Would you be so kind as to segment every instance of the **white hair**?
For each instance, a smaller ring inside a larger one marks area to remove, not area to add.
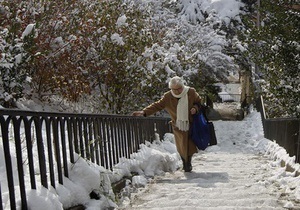
[[[177,85],[184,86],[185,81],[183,80],[184,79],[178,76],[175,76],[171,78],[169,82],[169,88],[170,88]]]

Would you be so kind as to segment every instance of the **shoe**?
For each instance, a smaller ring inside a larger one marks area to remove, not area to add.
[[[185,161],[181,156],[183,163],[183,170],[186,172],[191,172],[192,170],[191,160],[191,156],[189,156],[188,159],[188,161]]]
[[[185,172],[186,168],[186,162],[183,157],[181,157],[183,165],[183,168],[182,168]]]
[[[192,170],[192,166],[191,161],[192,157],[190,156],[189,155],[188,160],[186,164],[185,172],[191,172]]]

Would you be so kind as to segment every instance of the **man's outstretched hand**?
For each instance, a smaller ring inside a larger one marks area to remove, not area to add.
[[[136,111],[132,113],[132,116],[144,116],[144,111]]]

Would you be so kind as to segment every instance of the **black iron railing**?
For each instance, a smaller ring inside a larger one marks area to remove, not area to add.
[[[17,209],[16,200],[20,200],[22,210],[27,209],[26,189],[37,189],[37,182],[47,189],[49,186],[56,187],[56,183],[63,184],[63,176],[68,177],[68,163],[75,163],[75,153],[76,154],[94,163],[110,169],[117,163],[121,157],[129,158],[130,154],[136,152],[141,144],[155,139],[155,130],[162,138],[165,133],[171,132],[171,127],[168,118],[148,117],[147,118],[139,117],[112,115],[73,114],[42,112],[37,112],[14,110],[0,110],[1,138],[0,149],[3,155],[5,162],[6,179],[5,183],[0,183],[0,210],[3,209],[3,201],[2,192],[8,192],[10,209]],[[24,177],[28,178],[30,182],[26,181]],[[18,189],[19,193],[15,193]]]
[[[286,149],[287,153],[291,156],[295,156],[296,158],[296,162],[300,164],[300,119],[298,118],[277,118],[271,119],[266,117],[266,113],[264,107],[263,99],[264,98],[260,97],[257,102],[257,107],[261,114],[262,121],[264,133],[265,138],[272,140],[274,140],[281,146]]]

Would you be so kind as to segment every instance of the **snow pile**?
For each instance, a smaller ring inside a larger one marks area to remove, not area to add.
[[[138,153],[132,154],[130,159],[124,158],[120,159],[119,163],[114,166],[113,173],[111,177],[112,182],[119,181],[122,177],[131,175],[131,173],[138,173],[139,175],[143,175],[147,177],[151,177],[157,175],[161,175],[167,171],[171,172],[176,170],[179,166],[178,164],[179,156],[177,152],[176,147],[174,143],[174,139],[173,134],[166,134],[163,141],[154,141],[152,144],[146,141],[146,144],[142,144],[140,149]]]
[[[266,153],[270,158],[274,160],[271,165],[273,167],[278,169],[274,171],[273,176],[269,179],[271,183],[275,185],[279,185],[283,195],[284,194],[289,195],[292,199],[298,203],[300,202],[300,164],[295,162],[295,156],[291,157],[289,155],[284,148],[280,147],[276,142],[269,141],[266,149]],[[290,201],[283,207],[288,208],[294,208],[294,206]]]

